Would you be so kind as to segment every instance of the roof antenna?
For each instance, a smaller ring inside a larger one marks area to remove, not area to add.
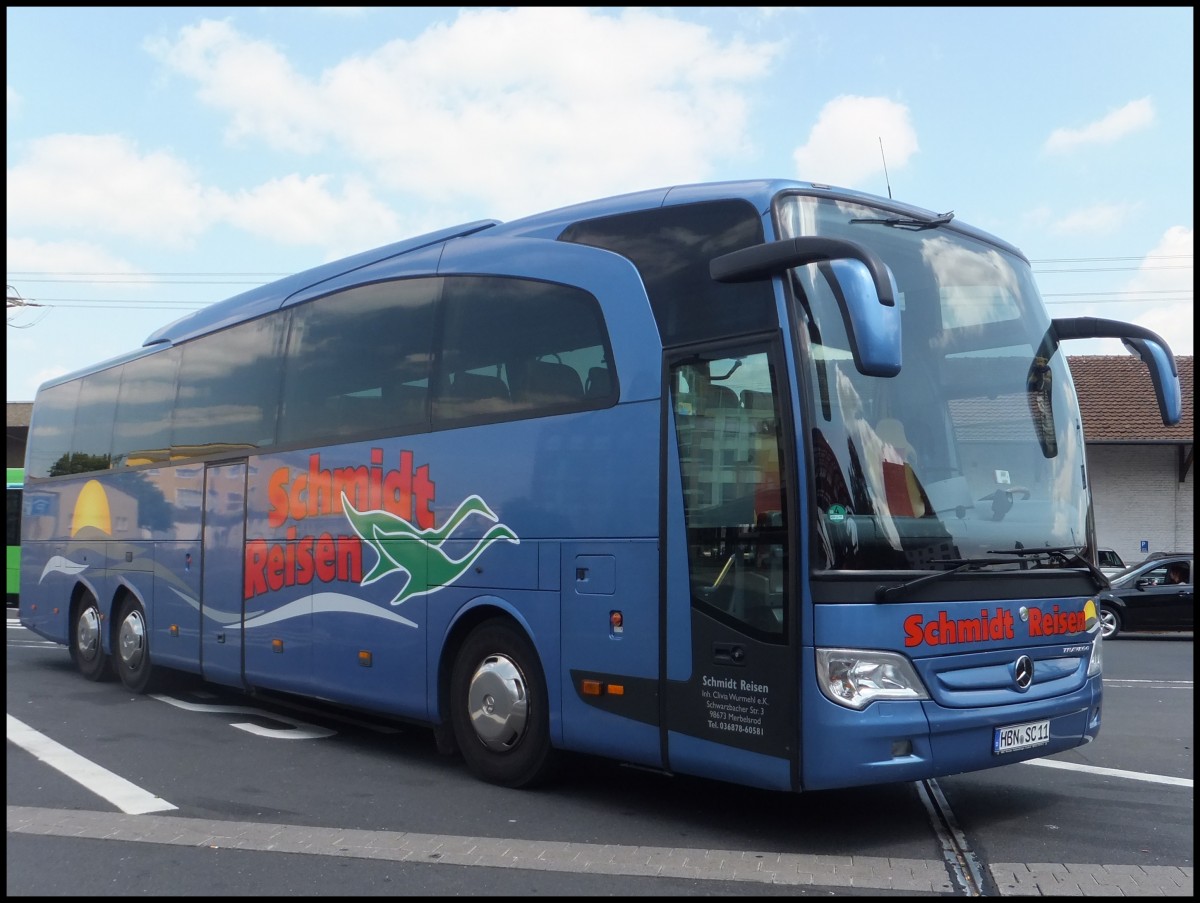
[[[884,152],[881,135],[879,141],[885,174],[885,181],[887,185],[888,193],[888,198],[892,200],[892,193],[886,165],[886,159]]]

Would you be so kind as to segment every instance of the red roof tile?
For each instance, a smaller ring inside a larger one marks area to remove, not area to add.
[[[1160,442],[1193,443],[1194,437],[1194,356],[1176,356],[1182,394],[1182,417],[1178,425],[1165,426],[1159,413],[1147,367],[1131,355],[1068,356],[1068,361],[1081,406],[1085,442],[1120,442],[1137,443]]]

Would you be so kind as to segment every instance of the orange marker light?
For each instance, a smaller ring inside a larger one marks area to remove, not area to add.
[[[365,650],[360,650],[358,654],[358,660],[360,665],[364,667],[372,667],[372,652]]]
[[[272,646],[273,652],[278,653],[283,653],[283,641],[280,639],[272,639]]]
[[[581,681],[581,689],[584,695],[590,695],[597,696],[602,695],[603,690],[601,682],[597,680],[585,679]]]

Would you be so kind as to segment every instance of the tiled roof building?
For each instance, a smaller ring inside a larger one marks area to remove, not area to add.
[[[1182,417],[1178,425],[1167,426],[1161,421],[1147,369],[1132,355],[1072,356],[1068,358],[1081,406],[1098,546],[1115,549],[1128,565],[1144,559],[1149,551],[1193,551],[1194,522],[1193,469],[1194,443],[1194,356],[1176,356],[1182,394]]]
[[[1069,356],[1068,361],[1081,403],[1086,441],[1090,444],[1100,442],[1167,442],[1186,443],[1190,455],[1194,432],[1194,356],[1176,357],[1182,392],[1182,418],[1178,425],[1165,426],[1159,416],[1147,368],[1131,355],[1095,355],[1091,356]]]

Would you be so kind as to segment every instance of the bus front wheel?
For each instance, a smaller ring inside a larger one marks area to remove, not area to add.
[[[139,694],[147,692],[155,681],[155,667],[151,658],[148,624],[143,607],[136,599],[127,598],[120,608],[120,616],[115,628],[114,641],[114,663],[117,674],[124,686],[131,691]]]
[[[110,663],[102,642],[102,618],[96,598],[87,592],[79,602],[72,625],[69,649],[71,659],[78,670],[87,680],[98,681],[111,676]]]
[[[486,782],[514,788],[531,786],[544,780],[552,773],[555,757],[549,734],[548,694],[537,653],[526,635],[507,619],[492,619],[481,624],[468,635],[455,660],[450,687],[451,721],[456,741],[469,769]]]

